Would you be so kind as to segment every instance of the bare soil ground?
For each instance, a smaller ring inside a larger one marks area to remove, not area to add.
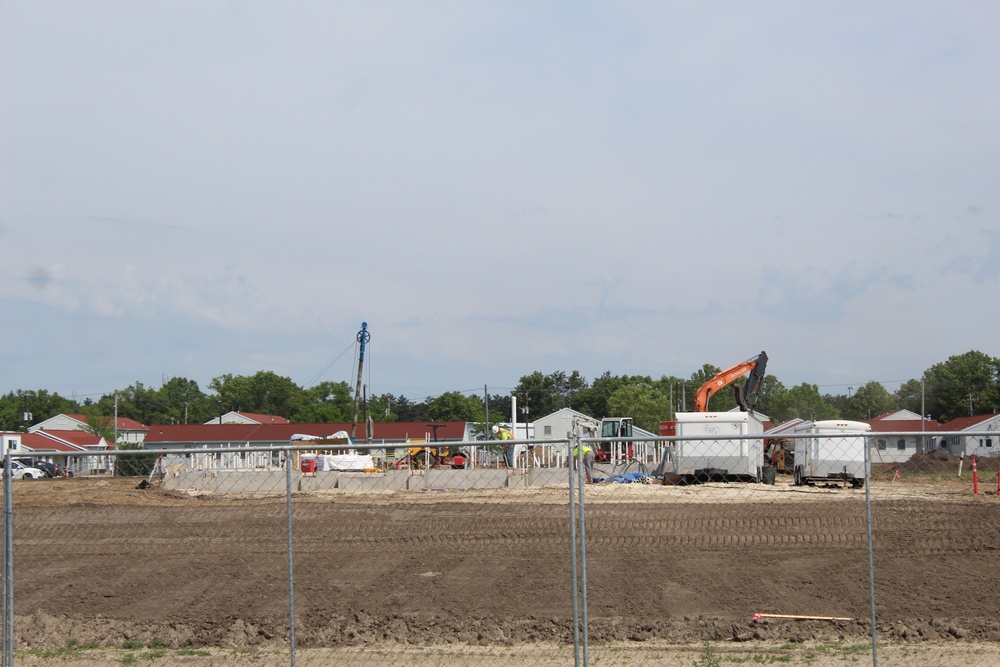
[[[749,646],[846,646],[870,640],[864,490],[792,487],[781,477],[777,486],[725,484],[684,487],[650,485],[592,486],[585,489],[589,636],[593,647],[642,646],[669,654],[671,647],[698,647],[708,640],[745,653]],[[159,645],[204,650],[214,664],[224,664],[220,649],[269,650],[287,646],[289,617],[285,496],[196,496],[135,487],[137,479],[24,481],[15,484],[14,518],[16,645],[37,651],[69,646]],[[459,650],[563,651],[573,638],[569,511],[565,488],[520,491],[359,494],[328,492],[293,498],[296,642],[306,650],[418,652],[423,647],[468,647]],[[984,647],[992,665],[1000,659],[1000,596],[991,582],[1000,538],[1000,497],[972,495],[969,482],[951,478],[895,478],[872,485],[879,640],[901,646],[947,647],[955,657],[972,646]],[[752,620],[757,613],[847,617],[850,621]]]

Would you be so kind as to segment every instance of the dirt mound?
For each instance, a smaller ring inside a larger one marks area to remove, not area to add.
[[[902,473],[949,474],[958,474],[960,463],[965,474],[972,471],[972,462],[971,457],[965,457],[964,461],[947,450],[938,449],[922,454],[916,454],[904,462],[873,465],[872,470],[873,476],[887,478],[892,476],[897,471]],[[985,473],[996,474],[1000,460],[993,458],[977,457],[976,461],[978,470],[981,474]]]

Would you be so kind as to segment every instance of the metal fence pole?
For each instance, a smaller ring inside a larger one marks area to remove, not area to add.
[[[4,538],[3,569],[3,638],[4,642],[3,661],[4,667],[13,667],[14,624],[13,603],[13,536],[12,523],[13,519],[12,508],[12,466],[9,448],[5,453],[4,460],[4,521],[3,534]]]
[[[871,441],[866,438],[864,443],[865,477],[865,496],[868,551],[869,587],[871,622],[872,654],[872,667],[878,667],[876,616],[876,601],[874,577],[874,549],[872,519],[870,459]]]
[[[574,482],[574,475],[576,462],[573,453],[579,446],[579,435],[573,432],[567,432],[570,457],[568,457],[568,478],[570,517],[571,576],[573,613],[573,631],[574,663],[575,667],[580,667],[580,637],[578,579],[577,548],[577,535],[576,530],[577,512]]]
[[[290,660],[291,667],[295,667],[296,663],[295,618],[293,551],[292,494],[292,468],[293,458],[291,449],[285,451],[286,475],[286,500],[288,568],[289,602],[289,626]]]
[[[580,585],[581,589],[582,633],[583,667],[587,667],[589,663],[589,647],[587,577],[586,536],[585,481],[586,477],[585,470],[585,457],[584,448],[588,445],[578,440],[579,465],[577,467],[577,475],[579,502],[579,518],[580,528],[579,532],[580,554]]]
[[[586,535],[584,489],[584,446],[578,433],[571,431],[568,435],[570,451],[569,464],[569,485],[571,516],[571,531],[573,582],[574,657],[576,667],[589,665],[586,557]],[[574,489],[574,476],[577,485]]]

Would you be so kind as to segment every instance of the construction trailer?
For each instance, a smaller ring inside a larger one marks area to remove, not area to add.
[[[863,487],[866,476],[866,448],[871,427],[868,423],[848,420],[823,420],[804,424],[792,431],[797,435],[805,435],[795,439],[793,482],[797,485],[819,482],[851,484],[855,488]]]
[[[671,480],[681,483],[716,480],[761,481],[764,473],[763,439],[764,423],[754,412],[682,412],[676,414],[675,433],[678,438],[670,455],[673,460],[665,465],[665,481]],[[687,440],[683,436],[700,438]]]

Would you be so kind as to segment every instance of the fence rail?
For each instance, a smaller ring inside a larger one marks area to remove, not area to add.
[[[940,434],[904,459],[885,456],[890,443],[912,443],[925,434],[857,432],[848,428],[766,437],[759,433],[691,432],[669,437],[600,439],[572,433],[563,439],[515,441],[514,465],[506,468],[504,452],[481,442],[448,443],[448,455],[416,462],[403,447],[366,447],[299,441],[272,447],[227,447],[101,452],[114,472],[143,460],[144,475],[126,476],[50,458],[75,474],[52,479],[18,479],[18,456],[8,452],[4,460],[3,667],[51,662],[218,665],[280,664],[423,665],[565,664],[700,665],[753,663],[995,665],[1000,657],[1000,598],[989,584],[993,553],[1000,544],[1000,457],[952,455],[952,438],[986,438],[995,434]]]

